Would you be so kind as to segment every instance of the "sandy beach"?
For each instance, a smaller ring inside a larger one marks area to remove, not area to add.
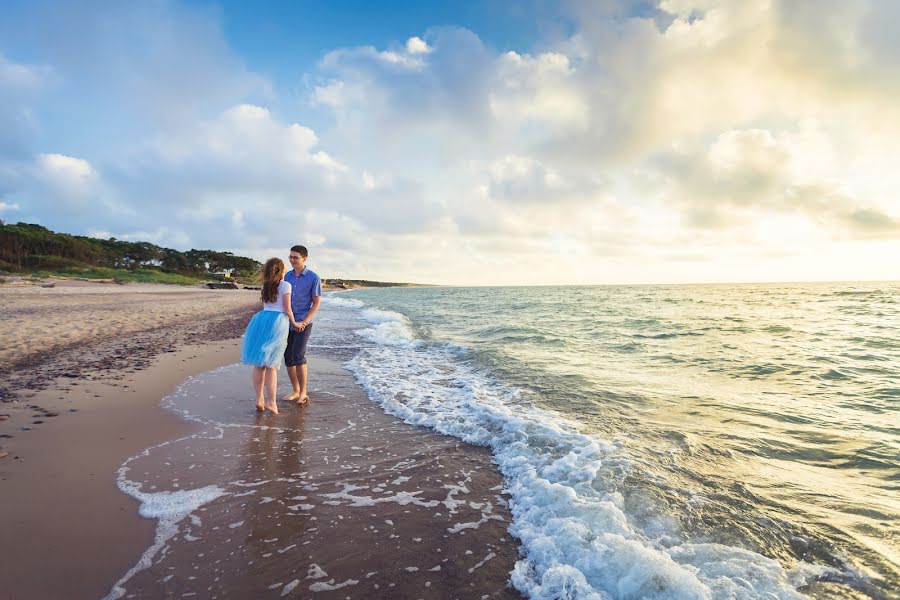
[[[72,280],[53,281],[55,287],[0,285],[0,393],[0,399],[12,399],[16,389],[33,389],[59,377],[86,380],[100,379],[106,370],[126,371],[139,370],[148,366],[150,357],[188,343],[201,343],[238,337],[257,301],[258,293],[250,290],[210,290],[206,288],[143,284],[116,285]]]
[[[252,409],[246,372],[238,366],[239,335],[256,306],[256,292],[145,285],[70,284],[49,288],[0,288],[2,368],[0,491],[0,546],[3,550],[0,586],[7,598],[173,597],[193,593],[200,597],[420,597],[424,598],[519,597],[507,584],[517,548],[506,531],[510,517],[489,452],[402,423],[376,407],[337,361],[313,357],[312,404],[305,409],[282,405],[282,416],[258,416]],[[138,485],[146,495],[217,485],[223,495],[180,517],[160,548],[161,521],[137,514],[147,497],[123,494],[121,466],[129,460],[127,485]],[[161,398],[176,398],[168,410],[159,406]],[[226,431],[220,437],[203,434],[211,427]],[[45,324],[59,322],[66,335]],[[150,568],[137,567],[144,556]]]

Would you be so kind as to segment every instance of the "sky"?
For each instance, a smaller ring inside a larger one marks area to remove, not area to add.
[[[310,248],[309,266],[323,276],[454,285],[531,285],[877,280],[900,280],[900,104],[900,3],[893,0],[565,0],[389,2],[286,0],[280,2],[0,0],[0,220],[37,223],[67,233],[150,242],[175,249],[212,248],[265,260],[300,242]]]

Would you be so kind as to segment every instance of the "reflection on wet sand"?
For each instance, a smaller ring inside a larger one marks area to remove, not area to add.
[[[280,416],[256,414],[246,388],[246,369],[232,366],[187,382],[171,400],[172,408],[204,424],[202,433],[155,448],[129,462],[125,478],[140,485],[141,491],[164,499],[168,493],[217,486],[225,493],[204,503],[202,495],[143,570],[139,570],[122,585],[125,597],[255,597],[388,598],[520,597],[506,584],[516,558],[516,544],[505,531],[511,518],[488,451],[399,422],[372,404],[339,364],[322,359],[316,363],[317,390],[309,407],[284,406]]]

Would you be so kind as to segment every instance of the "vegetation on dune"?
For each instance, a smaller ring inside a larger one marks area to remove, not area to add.
[[[105,281],[110,280],[117,283],[156,283],[186,285],[194,285],[208,281],[210,277],[195,277],[172,273],[163,272],[155,269],[142,269],[132,270],[85,266],[80,268],[72,268],[65,270],[46,270],[30,271],[31,275],[38,278],[55,277],[62,277],[87,279]]]
[[[54,232],[40,225],[23,223],[5,224],[0,220],[0,270],[39,275],[77,276],[93,279],[114,279],[118,281],[193,284],[227,272],[234,277],[253,277],[261,264],[253,259],[219,251],[194,249],[184,252],[162,247],[146,242],[131,242],[110,238],[106,240]]]

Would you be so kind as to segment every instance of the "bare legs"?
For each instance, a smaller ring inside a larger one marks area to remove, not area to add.
[[[278,415],[277,398],[277,367],[258,367],[254,366],[252,376],[253,385],[256,396],[256,410],[261,411],[268,409]],[[264,388],[269,401],[264,403]]]
[[[264,397],[263,393],[264,375],[266,368],[254,366],[253,368],[252,377],[253,386],[256,397],[256,410],[262,412],[264,409]]]
[[[278,415],[277,398],[277,381],[278,367],[265,367],[265,383],[266,391],[270,401],[266,406],[269,410]]]
[[[307,364],[297,366],[289,366],[287,369],[293,388],[293,393],[283,398],[284,400],[297,402],[299,404],[306,404],[309,400],[307,389],[308,371]]]

